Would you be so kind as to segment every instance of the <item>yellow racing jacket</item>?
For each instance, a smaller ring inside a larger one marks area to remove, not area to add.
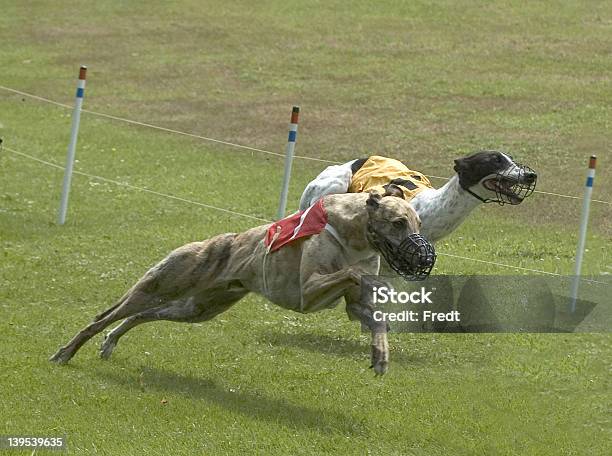
[[[422,190],[433,187],[427,177],[419,172],[408,169],[404,164],[397,160],[380,156],[370,156],[363,164],[353,175],[347,192],[357,193],[375,191],[384,194],[386,185],[395,184],[401,188],[407,201],[410,200]]]

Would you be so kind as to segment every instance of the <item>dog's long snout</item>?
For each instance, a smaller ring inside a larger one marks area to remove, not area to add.
[[[413,275],[418,280],[422,280],[428,276],[434,266],[436,259],[435,249],[432,244],[419,234],[412,234],[403,242],[404,252],[409,255],[411,266],[413,269]]]

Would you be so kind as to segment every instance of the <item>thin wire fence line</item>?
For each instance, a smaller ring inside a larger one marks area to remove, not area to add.
[[[73,173],[94,179],[141,191],[159,196],[210,209],[225,212],[234,215],[269,223],[273,221],[262,218],[215,206],[160,192],[103,177],[80,171],[74,170]],[[560,277],[565,275],[552,272],[522,267],[468,257],[440,252],[439,255],[454,258],[498,266],[512,269],[525,271]],[[63,166],[39,158],[22,152],[17,151],[4,145],[3,149],[12,153],[37,162],[57,169],[64,170]],[[608,285],[608,283],[585,278],[580,278],[583,281]]]
[[[584,198],[582,197],[571,195],[567,195],[553,192],[534,190],[534,193],[559,197],[570,199],[581,200]],[[599,203],[608,205],[612,205],[612,202],[605,201],[603,200],[591,199],[591,202]],[[451,178],[445,177],[435,176],[427,175],[427,177],[432,178],[441,179],[447,181]]]
[[[203,140],[232,147],[258,152],[284,158],[285,154],[252,147],[195,134],[160,126],[108,114],[94,111],[82,108],[81,111],[88,114],[144,127],[155,129],[157,130]],[[10,88],[0,85],[0,89],[24,96],[30,97],[37,100],[49,103],[68,109],[73,109],[73,106],[57,102],[49,99]],[[334,164],[341,164],[341,162],[305,156],[294,155],[294,158]]]
[[[271,222],[270,220],[255,216],[234,211],[216,206],[211,205],[165,193],[160,192],[142,187],[137,186],[127,183],[118,181],[104,177],[76,170],[72,173],[94,179],[124,187],[141,191],[163,197],[183,202],[214,210],[220,211],[234,215],[252,219],[268,223]],[[14,154],[22,156],[45,165],[59,169],[64,170],[63,166],[15,150],[5,146],[4,149]]]
[[[129,119],[104,113],[97,112],[82,108],[81,111],[88,114],[157,130],[180,135],[224,145],[231,147],[243,149],[266,154],[279,157],[285,157],[285,154],[270,151],[212,138],[169,128]],[[74,109],[72,106],[39,96],[0,85],[0,89],[48,103],[53,104],[68,109]],[[294,158],[331,164],[342,164],[342,162],[298,155],[294,155]],[[582,197],[538,190],[534,190],[535,193],[571,199],[581,200]],[[432,175],[426,175],[426,177],[448,181],[451,178]],[[596,199],[592,199],[593,202],[612,206],[612,202]]]
[[[567,276],[562,274],[541,270],[528,268],[501,263],[478,259],[452,254],[438,252],[438,255],[471,261],[493,265],[501,267],[512,268],[518,270],[543,274],[552,276],[563,277]],[[583,281],[600,284],[611,285],[607,282],[604,282],[591,279],[581,278],[582,282]]]
[[[15,89],[0,85],[0,89],[17,94],[48,103],[68,109],[71,109],[75,107],[67,104],[62,103],[46,98],[36,95],[21,91]]]

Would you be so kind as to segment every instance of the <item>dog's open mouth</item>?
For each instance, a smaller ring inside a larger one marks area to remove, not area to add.
[[[499,177],[488,179],[483,182],[483,186],[487,189],[496,193],[499,200],[509,203],[513,205],[520,204],[524,198],[521,194],[521,185],[517,180],[499,176]]]

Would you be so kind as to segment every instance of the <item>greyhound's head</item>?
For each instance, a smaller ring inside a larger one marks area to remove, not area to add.
[[[484,202],[497,202],[501,205],[508,203],[514,205],[519,204],[527,197],[532,194],[536,186],[537,176],[536,172],[530,168],[514,161],[510,155],[497,151],[488,150],[475,153],[467,157],[456,159],[454,169],[457,173],[461,187],[478,199]]]
[[[366,202],[368,215],[368,222],[366,232],[367,239],[374,249],[381,253],[392,269],[408,280],[423,280],[428,276],[434,265],[436,257],[434,248],[425,238],[418,234],[421,222],[416,212],[403,198],[394,196],[392,190],[388,189],[384,196],[372,192]]]

